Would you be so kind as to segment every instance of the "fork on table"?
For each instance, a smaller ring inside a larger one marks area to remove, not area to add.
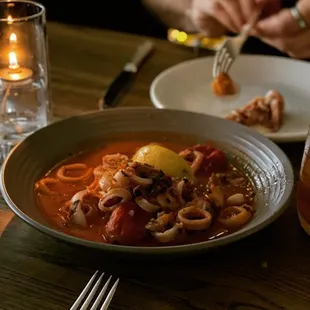
[[[214,80],[220,73],[228,73],[228,72],[232,65],[235,60],[240,53],[243,46],[249,36],[251,30],[255,25],[259,18],[261,14],[263,9],[262,5],[258,5],[253,12],[248,22],[242,29],[239,35],[235,37],[226,38],[222,45],[216,53],[213,66],[213,76]]]
[[[97,278],[99,272],[98,269],[91,278],[79,296],[70,309],[71,310],[86,310],[91,306],[90,310],[107,310],[110,304],[116,290],[119,282],[119,278],[117,278],[112,287],[108,290],[110,284],[112,280],[112,276],[110,276],[103,286],[99,292],[99,289],[101,286],[104,275],[103,273]],[[94,302],[92,301],[97,293],[97,296]],[[102,301],[107,291],[107,294],[103,302]],[[93,282],[98,278],[95,284],[93,286]]]

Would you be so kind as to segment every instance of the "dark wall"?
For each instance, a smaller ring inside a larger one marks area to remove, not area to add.
[[[166,37],[166,27],[161,24],[155,17],[146,10],[139,0],[86,0],[78,2],[69,1],[53,0],[38,0],[47,8],[47,19],[51,21],[57,21],[65,23],[92,27],[109,29],[113,30],[152,36],[159,37]]]

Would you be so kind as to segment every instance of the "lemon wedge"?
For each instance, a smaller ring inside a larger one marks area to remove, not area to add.
[[[133,160],[140,163],[147,164],[152,166],[156,169],[161,170],[167,175],[173,177],[182,178],[186,178],[190,180],[194,180],[194,174],[192,169],[185,159],[173,151],[162,146],[154,144],[150,144],[142,147],[137,151],[133,157]]]

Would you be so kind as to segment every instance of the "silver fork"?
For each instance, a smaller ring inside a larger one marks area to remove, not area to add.
[[[231,38],[227,38],[223,43],[219,50],[216,53],[213,66],[213,78],[215,78],[222,72],[227,74],[233,63],[239,54],[244,44],[248,37],[251,30],[255,25],[259,18],[262,12],[262,6],[257,6],[253,12],[248,23],[242,28],[242,30],[238,36]]]
[[[91,278],[79,296],[70,309],[71,310],[86,310],[91,304],[90,310],[107,310],[110,304],[116,290],[119,282],[119,278],[115,281],[108,293],[100,308],[99,308],[102,300],[104,296],[108,289],[110,283],[112,279],[112,276],[110,276],[98,294],[95,300],[92,304],[91,303],[94,297],[98,290],[103,278],[104,273],[101,274],[96,282],[92,288],[93,283],[97,277],[99,271],[97,270]]]

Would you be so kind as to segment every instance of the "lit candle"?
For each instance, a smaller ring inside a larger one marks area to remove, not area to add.
[[[10,52],[9,55],[9,71],[14,72],[19,72],[19,67],[20,67],[17,60],[15,52]]]
[[[9,42],[10,40],[10,44],[16,44],[17,41],[17,37],[15,33],[13,33],[10,35]]]
[[[7,18],[8,24],[12,24],[13,20],[12,16],[10,15],[9,14]]]
[[[1,78],[7,81],[20,81],[25,80],[31,77],[32,75],[32,70],[28,68],[21,67],[18,62],[16,52],[12,51],[8,54],[9,65],[8,63],[8,68],[1,69],[0,72],[0,78]],[[9,37],[11,49],[15,43],[16,45],[17,39],[17,37],[15,33],[12,33]]]

